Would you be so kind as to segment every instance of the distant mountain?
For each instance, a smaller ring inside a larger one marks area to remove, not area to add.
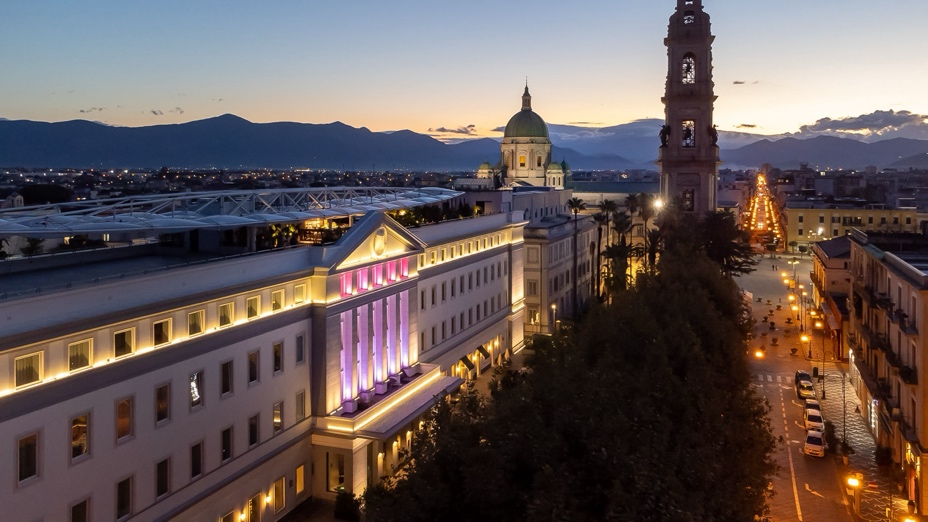
[[[889,167],[902,170],[911,168],[920,169],[928,169],[928,153],[921,153],[919,154],[902,159],[889,165]]]
[[[728,167],[744,166],[755,167],[768,163],[780,168],[798,168],[800,163],[808,163],[811,167],[821,169],[861,169],[869,165],[880,167],[890,166],[901,159],[928,152],[928,141],[903,138],[896,138],[869,143],[843,138],[828,136],[820,136],[809,139],[786,138],[775,141],[765,139],[733,150],[722,150],[719,154]]]
[[[54,123],[0,120],[0,167],[34,167],[157,168],[163,166],[182,168],[291,168],[325,168],[343,170],[403,170],[474,171],[485,160],[495,164],[499,158],[499,141],[489,138],[469,140],[450,145],[413,131],[376,132],[339,123],[313,124],[287,122],[255,124],[232,114],[187,123],[141,127],[118,127],[82,120]],[[862,168],[868,165],[883,167],[913,158],[928,151],[928,140],[897,138],[869,143],[843,138],[824,136],[806,139],[791,137],[779,139],[739,132],[720,132],[721,158],[727,168],[755,168],[767,162],[781,168],[795,168],[803,161],[816,168]],[[574,170],[654,169],[659,145],[658,132],[663,120],[647,119],[616,126],[597,128],[549,124],[554,161],[566,160]]]
[[[499,143],[491,139],[474,140],[450,146],[427,136],[404,130],[389,133],[373,132],[365,128],[355,128],[338,122],[327,124],[311,124],[284,122],[256,124],[230,114],[213,118],[185,123],[144,127],[114,127],[82,120],[54,123],[27,121],[0,121],[0,165],[34,167],[156,168],[161,166],[180,167],[255,168],[259,167],[280,168],[294,167],[351,170],[475,170],[482,161],[496,162],[499,157]],[[568,148],[554,147],[553,155],[557,160],[566,159],[574,169],[607,169],[627,168],[635,164],[615,154],[586,155]]]

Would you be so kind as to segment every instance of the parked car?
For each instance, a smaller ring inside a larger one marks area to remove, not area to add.
[[[823,434],[817,431],[809,430],[807,433],[805,442],[803,448],[803,453],[810,456],[821,457],[825,457],[825,444]]]
[[[810,381],[803,380],[797,383],[796,387],[797,395],[799,399],[804,399],[815,398],[815,391],[814,387]]]
[[[819,411],[821,411],[820,402],[813,398],[808,398],[806,399],[805,400],[805,408],[808,409],[813,409]]]
[[[795,384],[799,384],[803,380],[811,382],[812,378],[810,374],[803,370],[797,370],[795,373]]]
[[[820,411],[812,409],[804,409],[804,425],[807,430],[813,430],[823,432],[824,430],[824,420]]]

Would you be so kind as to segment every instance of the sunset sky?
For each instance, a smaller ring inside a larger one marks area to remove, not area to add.
[[[178,123],[231,113],[255,122],[290,121],[317,123],[337,121],[378,131],[404,129],[439,135],[437,129],[458,130],[447,135],[500,136],[492,131],[519,109],[521,91],[528,76],[535,110],[549,123],[603,126],[664,116],[661,102],[667,65],[663,40],[676,0],[483,1],[447,2],[305,0],[301,1],[118,1],[8,0],[0,4],[0,118],[51,121],[86,119],[127,126]],[[924,63],[928,0],[703,0],[715,33],[714,72],[717,96],[715,120],[721,129],[771,134],[794,132],[823,118],[841,119],[889,110],[928,115],[928,67]]]

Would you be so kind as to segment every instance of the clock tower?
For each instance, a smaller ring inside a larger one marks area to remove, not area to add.
[[[657,164],[661,172],[661,192],[665,202],[680,201],[685,212],[703,213],[716,210],[716,198],[719,160],[718,135],[713,122],[713,108],[716,97],[713,90],[711,45],[715,37],[711,34],[709,15],[703,11],[702,0],[677,0],[676,12],[670,17],[668,35],[664,42],[668,50],[668,71],[663,102],[665,106],[665,123],[660,132],[661,143]]]

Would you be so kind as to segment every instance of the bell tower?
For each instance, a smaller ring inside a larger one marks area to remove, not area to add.
[[[668,70],[663,101],[665,108],[665,123],[660,132],[661,143],[657,164],[661,172],[661,192],[665,202],[679,200],[685,212],[703,213],[717,210],[716,199],[719,160],[718,135],[713,122],[714,90],[711,45],[715,39],[711,33],[709,15],[703,11],[702,0],[677,0],[676,12],[670,17],[667,39],[663,40],[668,50]]]

